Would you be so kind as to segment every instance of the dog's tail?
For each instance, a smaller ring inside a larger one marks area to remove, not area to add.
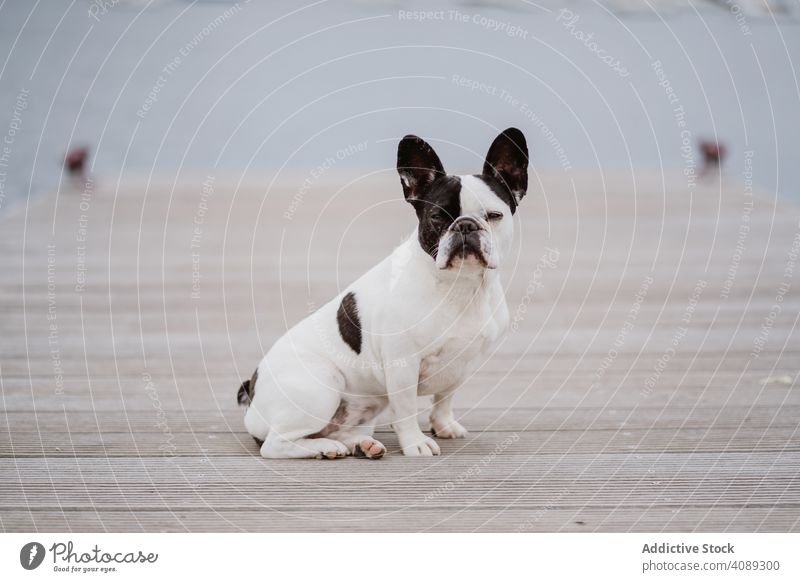
[[[249,406],[251,403],[254,396],[256,383],[258,376],[258,369],[256,369],[251,379],[244,381],[239,388],[237,395],[237,401],[240,406]]]
[[[251,381],[248,379],[242,383],[238,391],[237,396],[237,401],[240,406],[248,406],[250,403],[250,385]]]

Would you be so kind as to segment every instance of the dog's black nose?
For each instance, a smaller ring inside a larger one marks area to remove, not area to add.
[[[459,217],[454,223],[452,228],[456,232],[466,235],[472,232],[476,231],[480,229],[480,225],[473,219],[469,217]]]

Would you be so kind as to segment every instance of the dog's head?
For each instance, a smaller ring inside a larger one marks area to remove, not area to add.
[[[418,219],[418,241],[423,250],[431,256],[440,270],[457,269],[479,270],[497,268],[510,248],[513,236],[513,215],[527,188],[528,151],[524,135],[517,128],[509,128],[502,132],[490,146],[481,174],[460,176],[447,175],[437,155],[431,146],[417,136],[408,135],[399,143],[397,166],[406,200],[414,206]]]

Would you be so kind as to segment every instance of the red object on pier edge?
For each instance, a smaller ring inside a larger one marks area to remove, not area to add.
[[[700,142],[699,146],[706,165],[720,165],[727,151],[724,144],[714,141],[705,140]]]
[[[70,150],[66,155],[64,164],[70,174],[76,175],[81,175],[85,172],[85,167],[89,154],[88,148],[84,147],[77,147]]]

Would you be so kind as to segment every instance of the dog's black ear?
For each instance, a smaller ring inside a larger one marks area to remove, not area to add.
[[[419,199],[422,192],[437,178],[445,175],[441,162],[432,147],[422,139],[414,135],[406,135],[398,145],[397,167],[406,200],[410,202]]]
[[[529,158],[526,141],[522,132],[516,128],[508,128],[497,137],[489,148],[483,170],[483,176],[495,178],[509,190],[518,202],[526,193],[528,180],[527,171]]]

